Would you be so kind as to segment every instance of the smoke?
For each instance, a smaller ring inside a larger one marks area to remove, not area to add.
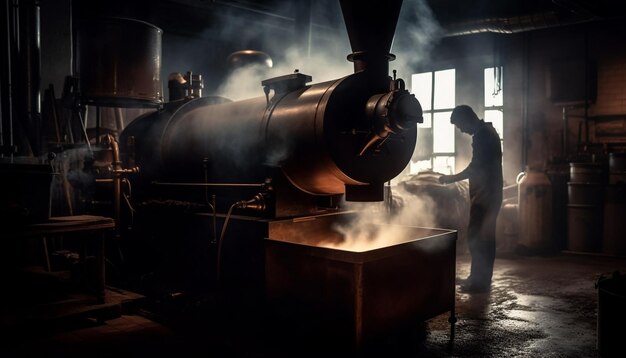
[[[346,209],[353,210],[357,213],[356,218],[348,223],[335,224],[333,230],[343,235],[343,242],[322,243],[322,246],[338,249],[359,252],[400,244],[415,239],[413,227],[424,227],[431,228],[436,226],[437,205],[429,196],[417,196],[407,192],[398,187],[395,191],[391,202],[373,203],[346,203]]]
[[[310,9],[302,8],[303,2],[284,2],[280,8],[280,12],[293,20],[292,22],[284,22],[282,26],[293,27],[293,31],[284,32],[284,28],[278,29],[273,26],[276,20],[267,17],[262,23],[248,24],[257,27],[252,31],[248,30],[241,34],[242,28],[230,22],[220,24],[222,38],[240,38],[244,36],[244,40],[240,41],[238,50],[251,49],[265,52],[272,57],[273,67],[251,66],[227,70],[228,74],[217,89],[216,94],[235,100],[264,96],[261,80],[291,74],[297,71],[312,77],[312,83],[318,83],[343,77],[353,72],[352,64],[345,59],[351,51],[348,38],[338,1],[317,1],[311,3],[311,26],[308,35],[298,15]]]
[[[410,0],[404,1],[399,17],[391,52],[397,56],[396,60],[390,63],[390,68],[397,70],[399,76],[410,79],[411,74],[415,73],[421,63],[426,63],[430,61],[430,56],[434,47],[442,37],[443,30],[433,13],[426,0]]]
[[[235,70],[226,77],[215,93],[234,100],[263,96],[261,81],[270,78],[290,74],[296,71],[312,76],[313,84],[343,77],[353,72],[353,65],[345,58],[351,51],[349,40],[338,3],[332,6],[314,9],[313,23],[322,23],[312,28],[309,52],[304,39],[297,40],[290,46],[286,47],[278,45],[275,37],[261,39],[262,50],[274,57],[274,67],[250,66]],[[421,63],[429,60],[431,52],[443,33],[442,29],[429,6],[425,0],[412,0],[404,2],[401,10],[391,51],[396,55],[396,60],[390,63],[390,69],[395,69],[400,77],[409,79]],[[223,32],[229,34],[234,31],[230,25],[224,27]]]
[[[51,191],[52,206],[51,211],[52,216],[58,216],[75,215],[85,212],[85,208],[86,198],[91,197],[95,183],[95,178],[93,174],[85,165],[93,161],[93,153],[85,147],[77,147],[79,148],[68,149],[58,153],[54,159],[50,161],[55,173],[50,187]]]
[[[316,49],[314,53],[308,54],[299,43],[286,49],[281,55],[283,59],[279,61],[273,61],[276,65],[271,68],[255,65],[234,69],[218,88],[217,93],[222,96],[235,100],[239,100],[256,97],[263,96],[264,94],[261,82],[266,79],[290,74],[297,72],[308,75],[312,77],[312,83],[318,83],[345,77],[353,72],[353,65],[346,60],[346,55],[350,53],[347,34],[344,30],[343,34],[336,33],[328,34],[325,38],[324,44]],[[336,50],[340,48],[344,49],[343,55]]]

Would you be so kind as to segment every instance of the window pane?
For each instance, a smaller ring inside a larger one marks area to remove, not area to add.
[[[413,155],[411,160],[415,161],[426,160],[430,160],[432,156],[433,152],[433,136],[431,128],[418,128],[418,134],[416,144]]]
[[[411,89],[413,93],[420,103],[424,111],[431,110],[432,92],[432,72],[427,72],[425,73],[413,74],[411,78]]]
[[[485,107],[500,106],[504,105],[503,104],[502,77],[502,67],[499,67],[499,84],[497,79],[494,74],[495,73],[494,68],[486,68],[484,71],[484,85],[485,93],[484,91]],[[497,85],[500,87],[496,89]]]
[[[494,127],[498,133],[501,140],[503,139],[503,115],[502,111],[498,110],[487,110],[486,109],[484,118],[485,122],[491,122]]]
[[[454,68],[449,70],[439,71],[435,72],[434,99],[434,109],[438,109],[453,108],[455,105],[455,72]]]
[[[423,113],[423,119],[424,119],[423,123],[418,123],[418,128],[431,128],[432,126],[432,113],[430,112],[428,113]]]
[[[420,172],[430,170],[432,166],[431,160],[427,160],[423,160],[415,162],[411,161],[409,164],[409,173],[412,175],[418,174]]]
[[[454,153],[455,149],[455,131],[454,126],[450,122],[450,118],[451,112],[434,113],[433,124],[433,151],[436,153]]]
[[[444,174],[450,174],[454,173],[455,161],[454,156],[435,156],[433,159],[433,171],[438,172]]]

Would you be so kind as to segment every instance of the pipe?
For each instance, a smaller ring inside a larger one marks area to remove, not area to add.
[[[19,109],[20,121],[24,124],[23,128],[27,131],[26,136],[30,141],[31,148],[33,155],[38,156],[42,148],[41,133],[41,92],[40,88],[41,80],[40,23],[40,10],[39,1],[33,0],[21,0],[17,2],[19,16],[18,32],[18,50],[20,62],[19,74],[20,86],[20,105]]]
[[[563,158],[567,158],[568,146],[568,119],[567,110],[565,106],[562,109],[563,129],[563,143],[562,141],[563,147],[562,152]]]
[[[475,34],[480,33],[494,33],[509,34],[549,28],[582,23],[593,21],[599,19],[596,16],[574,17],[567,18],[554,11],[537,13],[512,17],[498,17],[475,20],[457,23],[449,26],[443,35],[445,37],[450,37]]]
[[[524,171],[528,163],[528,152],[529,142],[528,123],[529,125],[528,113],[529,83],[529,77],[530,49],[528,35],[526,33],[523,37],[524,44],[523,55],[523,76],[522,89],[523,93],[522,98],[522,151],[521,166],[520,170]]]
[[[213,186],[218,187],[262,187],[266,184],[262,183],[256,184],[258,183],[194,183],[172,182],[162,182],[154,181],[151,183],[155,185],[168,186],[205,186],[209,187]]]
[[[402,0],[387,1],[383,3],[367,4],[353,0],[340,0],[341,9],[353,53],[348,56],[348,60],[354,63],[354,71],[357,72],[366,70],[380,78],[382,87],[387,85],[389,72],[389,61],[395,59],[394,55],[390,54],[391,47],[402,4]]]
[[[117,134],[119,138],[119,134],[123,131],[124,127],[124,120],[122,110],[123,109],[119,107],[115,107],[115,115]]]
[[[12,76],[12,58],[14,51],[14,43],[12,37],[12,25],[15,19],[12,15],[11,1],[6,1],[6,57],[7,65],[5,70],[7,71],[6,76],[7,83],[6,84],[6,106],[5,110],[7,114],[8,132],[8,141],[10,160],[13,163],[14,147],[13,115]],[[3,156],[5,151],[4,143],[4,139],[1,146]]]
[[[114,191],[114,215],[116,236],[119,236],[120,232],[121,204],[121,164],[119,148],[118,144],[114,137],[110,134],[107,134],[104,139],[104,144],[110,146],[112,153],[112,171],[114,175],[113,181]]]

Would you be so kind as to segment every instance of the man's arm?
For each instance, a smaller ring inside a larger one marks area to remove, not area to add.
[[[439,182],[443,184],[446,184],[455,182],[463,180],[469,178],[473,170],[472,168],[472,164],[470,162],[470,165],[460,172],[456,174],[450,175],[443,175],[439,178]]]

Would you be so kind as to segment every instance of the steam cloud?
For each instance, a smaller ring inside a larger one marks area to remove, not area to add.
[[[345,208],[357,211],[356,219],[347,224],[337,224],[332,228],[342,235],[344,240],[340,242],[332,242],[322,243],[321,246],[350,251],[361,252],[402,243],[416,238],[411,235],[411,227],[436,227],[435,213],[438,205],[428,196],[418,197],[399,188],[394,188],[394,198],[389,206],[388,202],[380,203],[347,203]]]
[[[325,27],[316,28],[320,33],[314,31],[311,46],[313,50],[310,54],[304,51],[301,43],[295,44],[286,49],[278,48],[274,37],[265,39],[263,50],[271,55],[279,51],[283,57],[283,61],[273,61],[277,65],[270,69],[260,66],[248,66],[235,71],[223,81],[216,92],[220,95],[236,100],[262,96],[261,80],[292,73],[296,70],[312,76],[314,84],[343,77],[353,72],[353,65],[345,59],[351,51],[344,20],[340,17],[327,26],[338,31],[330,31]],[[396,60],[390,63],[390,69],[396,69],[399,76],[408,80],[420,63],[428,59],[432,49],[443,33],[441,28],[425,0],[404,1],[398,21],[393,45],[391,51],[397,56]],[[327,18],[337,18],[336,13],[341,11],[336,0],[336,5],[326,8],[327,14],[321,13],[319,17],[312,21],[322,21]],[[230,26],[223,30],[230,32]]]
[[[443,30],[426,1],[427,0],[411,0],[409,1],[404,1],[400,14],[393,43],[391,52],[397,56],[396,60],[390,63],[390,68],[396,69],[398,74],[408,80],[421,63],[429,61],[433,49],[443,35]]]

